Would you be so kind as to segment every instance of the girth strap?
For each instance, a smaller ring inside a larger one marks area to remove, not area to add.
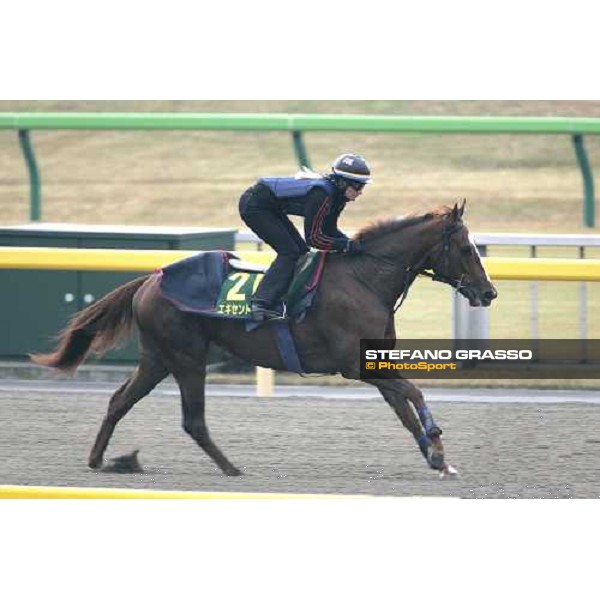
[[[302,373],[303,371],[293,338],[290,329],[288,322],[275,322],[272,326],[275,330],[277,344],[282,358],[287,370],[297,373]]]

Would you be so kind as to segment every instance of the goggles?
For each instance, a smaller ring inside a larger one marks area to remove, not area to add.
[[[360,191],[365,187],[366,183],[347,179],[346,181],[348,186],[355,190],[356,191]]]

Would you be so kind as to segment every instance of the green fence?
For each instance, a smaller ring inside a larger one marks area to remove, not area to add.
[[[31,220],[41,220],[41,181],[30,136],[31,130],[214,130],[247,131],[286,131],[291,133],[295,152],[300,165],[311,166],[302,136],[303,131],[340,132],[346,131],[443,134],[453,133],[474,134],[558,134],[571,135],[577,161],[582,175],[584,192],[583,207],[583,223],[590,228],[595,226],[594,180],[584,144],[583,135],[600,135],[600,119],[590,118],[528,117],[448,117],[297,114],[242,114],[154,113],[0,113],[0,129],[17,130],[28,169],[31,189]]]

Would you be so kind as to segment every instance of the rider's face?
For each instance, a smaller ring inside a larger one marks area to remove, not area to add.
[[[344,193],[344,196],[347,201],[355,201],[362,193],[365,184],[357,182],[349,182]]]

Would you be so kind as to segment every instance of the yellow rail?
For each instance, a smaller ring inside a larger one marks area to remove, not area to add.
[[[555,259],[533,258],[511,258],[489,257],[483,259],[487,272],[492,279],[517,280],[582,281],[600,281],[600,260],[594,259]]]
[[[13,269],[95,270],[100,271],[151,271],[192,255],[195,251],[127,250],[58,248],[0,247],[0,268]],[[491,279],[520,280],[593,281],[600,281],[600,259],[580,259],[508,258],[488,257],[483,260]],[[269,264],[275,255],[271,252],[243,251],[237,253],[243,261],[264,264]]]
[[[209,499],[213,500],[234,499],[316,499],[367,498],[370,496],[360,495],[301,494],[224,492],[192,491],[173,491],[107,488],[38,487],[34,486],[8,486],[0,485],[0,499],[152,499]]]
[[[111,249],[49,248],[25,247],[0,247],[0,268],[23,269],[89,270],[108,271],[151,271],[195,254],[195,251],[183,250],[133,250]],[[245,261],[269,264],[275,255],[269,252],[248,251],[236,253]]]

